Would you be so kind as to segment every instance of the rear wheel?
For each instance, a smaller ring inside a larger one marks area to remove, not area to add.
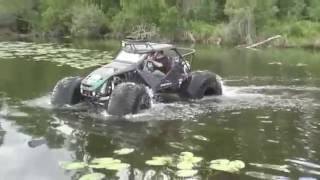
[[[117,86],[114,89],[111,95],[111,97],[108,103],[107,110],[107,112],[111,115],[120,115],[118,116],[129,114],[135,114],[139,112],[141,110],[150,108],[151,104],[151,99],[149,95],[145,86],[136,84],[134,83],[122,83]]]
[[[207,71],[196,71],[191,73],[189,78],[184,82],[182,84],[180,90],[179,95],[184,98],[200,99],[205,96],[220,95],[222,95],[222,86],[221,81],[219,76],[211,72]]]
[[[82,78],[80,77],[66,77],[58,82],[53,90],[51,98],[51,104],[53,104],[55,106],[62,106],[67,104],[72,105],[76,104],[80,102],[82,98],[82,96],[80,92],[80,87]]]

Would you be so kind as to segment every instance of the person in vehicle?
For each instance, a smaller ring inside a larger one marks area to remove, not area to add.
[[[168,56],[166,56],[162,50],[155,53],[155,61],[162,64],[162,66],[160,67],[158,67],[160,71],[166,74],[171,70],[171,64],[172,66],[171,59],[168,58]]]
[[[154,72],[159,71],[164,75],[168,73],[170,71],[171,67],[171,63],[170,59],[166,56],[165,56],[163,51],[160,51],[156,52],[152,52],[147,58],[148,61],[153,63],[154,68],[153,69]]]
[[[171,69],[171,62],[169,58],[165,55],[163,51],[159,51],[155,52],[151,52],[146,58],[147,62],[151,62],[151,64],[146,64],[149,65],[148,69],[156,76],[160,78],[164,78],[166,75]],[[149,66],[151,65],[152,67]]]

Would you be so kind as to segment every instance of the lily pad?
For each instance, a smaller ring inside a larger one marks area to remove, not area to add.
[[[177,168],[181,170],[191,170],[193,168],[193,164],[190,162],[187,161],[183,161],[177,164]]]
[[[215,170],[228,172],[233,173],[237,172],[240,170],[236,168],[232,166],[231,166],[228,164],[212,164],[211,163],[210,168]]]
[[[130,165],[126,163],[122,163],[121,160],[116,159],[109,157],[106,157],[102,158],[96,158],[92,160],[90,165],[88,166],[91,168],[99,169],[116,170],[121,170],[129,167]]]
[[[176,176],[181,177],[190,177],[195,176],[198,172],[198,170],[180,170],[176,172]]]
[[[217,159],[219,160],[214,160],[209,163],[211,163],[210,168],[215,170],[228,172],[233,173],[237,172],[241,169],[245,167],[245,163],[239,160],[232,161],[225,159]]]
[[[113,163],[106,165],[105,169],[110,170],[121,171],[119,170],[125,169],[130,167],[130,164],[124,163]]]
[[[165,161],[155,160],[148,160],[145,162],[147,165],[156,166],[165,166],[167,163]]]
[[[73,170],[82,169],[88,166],[87,165],[87,164],[83,162],[59,162],[59,165],[63,168],[67,170]]]
[[[152,158],[155,160],[163,161],[168,163],[172,163],[173,160],[172,157],[164,156],[157,156]]]
[[[122,162],[120,160],[109,157],[105,157],[103,158],[96,158],[91,161],[91,163],[100,164],[106,164],[118,162],[118,163]]]
[[[12,58],[21,57],[21,59],[38,61],[45,61],[57,63],[57,65],[68,65],[74,68],[87,68],[97,66],[104,64],[109,63],[112,58],[111,54],[109,52],[96,50],[82,49],[67,48],[64,46],[56,44],[32,43],[10,42],[0,42],[0,59],[5,59]]]
[[[90,168],[99,169],[103,169],[112,170],[119,171],[123,169],[125,169],[129,167],[130,167],[130,165],[126,163],[118,163],[114,162],[116,163],[102,164],[95,164],[89,165]]]
[[[238,168],[236,169],[241,169],[245,168],[245,163],[243,161],[237,160],[233,160],[235,161],[231,161],[230,164],[232,166]]]
[[[79,180],[100,180],[106,177],[105,176],[105,175],[101,173],[91,173],[89,174],[88,174],[81,176]]]
[[[163,166],[169,164],[171,164],[173,160],[171,157],[164,156],[162,157],[153,157],[152,160],[150,160],[146,161],[147,166],[148,165],[155,166]]]
[[[194,164],[198,163],[204,159],[201,157],[197,157],[192,154],[194,153],[188,152],[182,152],[180,156],[180,162],[188,162]]]
[[[115,154],[122,155],[126,155],[131,153],[135,151],[134,150],[133,148],[122,148],[124,149],[116,150],[114,152]]]

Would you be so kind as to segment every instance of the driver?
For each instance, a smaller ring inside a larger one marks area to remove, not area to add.
[[[165,53],[161,50],[162,51],[155,52],[153,58],[153,60],[151,62],[156,66],[156,70],[157,69],[163,73],[166,74],[170,71],[171,67],[171,65],[170,61],[168,57],[163,54]]]
[[[160,78],[161,78],[165,77],[165,73],[162,71],[164,66],[161,62],[157,57],[158,56],[157,52],[152,52],[147,56],[146,60],[147,66],[146,66],[148,71],[149,71],[154,75]]]

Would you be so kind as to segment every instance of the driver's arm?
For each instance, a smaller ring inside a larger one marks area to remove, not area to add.
[[[151,61],[156,67],[160,68],[158,67],[163,67],[163,64],[154,60],[148,60]]]

